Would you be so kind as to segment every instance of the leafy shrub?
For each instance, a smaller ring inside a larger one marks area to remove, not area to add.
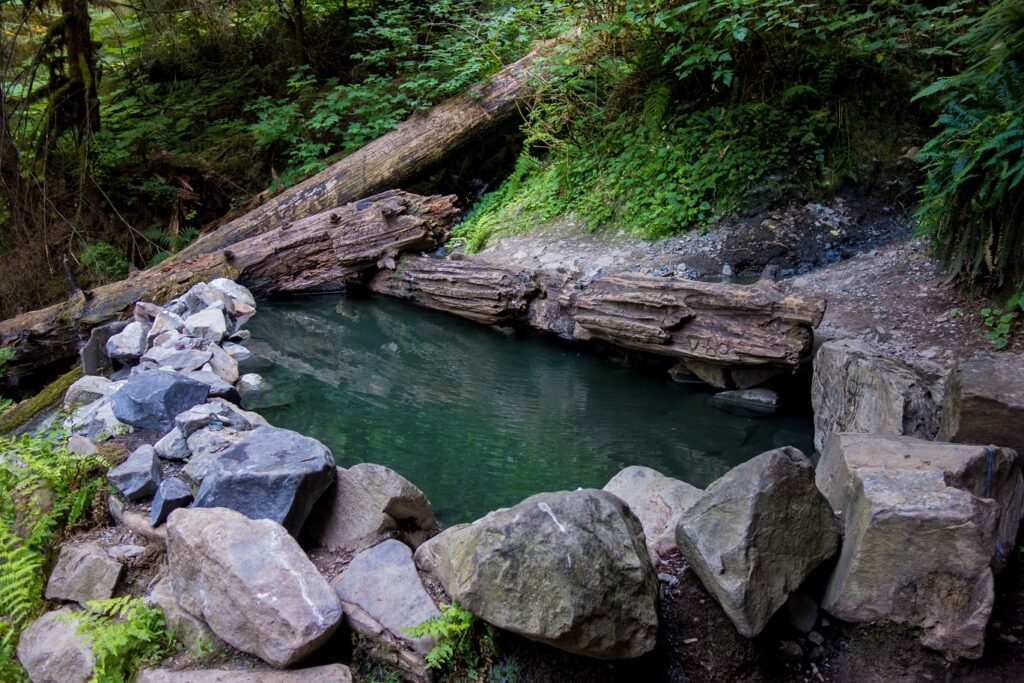
[[[68,615],[77,625],[78,633],[91,639],[94,662],[92,683],[125,683],[132,680],[141,663],[158,661],[171,652],[174,639],[167,629],[162,610],[146,605],[141,598],[125,596],[106,600],[96,600],[88,602],[84,611]]]
[[[122,252],[106,242],[98,242],[87,245],[80,255],[81,262],[91,277],[100,282],[106,282],[121,279],[127,276],[131,265]]]
[[[415,627],[403,630],[403,633],[413,638],[428,636],[435,640],[435,645],[426,658],[427,667],[433,669],[466,672],[469,678],[476,678],[476,672],[487,662],[494,650],[494,628],[481,621],[474,615],[457,604],[441,604],[441,614]]]
[[[916,215],[921,227],[930,234],[934,252],[950,270],[961,273],[974,282],[985,282],[1019,292],[1024,286],[1024,100],[1024,5],[1014,0],[1001,0],[990,7],[964,36],[954,41],[950,47],[965,49],[970,63],[960,74],[939,80],[919,93],[918,98],[939,94],[944,108],[936,124],[938,132],[923,148],[920,156],[926,163],[927,176]]]

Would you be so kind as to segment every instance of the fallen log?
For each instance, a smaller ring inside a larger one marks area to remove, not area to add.
[[[488,324],[518,323],[574,340],[598,340],[627,348],[679,359],[731,367],[795,369],[810,354],[813,330],[821,321],[826,302],[818,297],[784,294],[771,279],[763,279],[752,286],[660,278],[628,273],[606,276],[586,285],[540,272],[514,270],[476,260],[445,260],[410,256],[403,258],[393,272],[380,272],[369,283],[371,290]]]
[[[0,322],[0,347],[13,347],[16,355],[8,364],[4,381],[9,387],[39,368],[68,360],[93,327],[127,316],[137,300],[165,302],[181,294],[197,282],[225,276],[247,285],[258,295],[336,288],[384,266],[392,266],[400,253],[432,249],[445,241],[448,227],[457,214],[453,196],[424,197],[399,191],[390,191],[308,217],[223,249],[191,258],[174,260],[120,281],[82,292],[66,302]]]
[[[203,236],[174,258],[186,259],[226,247],[234,242],[254,236],[287,222],[355,200],[386,188],[398,187],[436,164],[467,143],[479,137],[517,112],[528,92],[529,67],[558,41],[548,41],[538,46],[522,59],[504,68],[479,87],[443,102],[420,116],[414,116],[394,129],[319,173],[272,198],[257,208]]]
[[[369,288],[374,292],[410,301],[427,308],[446,312],[485,324],[503,324],[525,316],[530,299],[538,292],[538,286],[529,272],[519,272],[474,261],[459,261],[418,257],[404,257],[394,271],[381,271],[369,282]]]

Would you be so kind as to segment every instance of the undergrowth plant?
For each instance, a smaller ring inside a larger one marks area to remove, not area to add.
[[[921,98],[938,97],[943,109],[936,123],[937,133],[920,151],[928,170],[916,216],[922,229],[930,235],[934,253],[951,271],[965,275],[970,281],[1014,292],[1024,289],[1024,5],[1016,0],[1000,0],[994,3],[966,34],[952,41],[949,48],[965,52],[969,63],[959,74],[941,79],[917,94]],[[1005,339],[1007,322],[1001,318],[1011,315],[1016,306],[1007,306],[1009,310],[986,324],[998,343]]]
[[[428,668],[447,672],[453,675],[461,674],[470,679],[476,679],[479,671],[492,657],[495,650],[495,633],[493,628],[454,602],[441,605],[441,614],[417,626],[403,630],[404,634],[412,638],[431,637],[435,643],[433,648],[425,659]]]
[[[21,631],[43,608],[44,571],[56,547],[70,528],[88,519],[104,482],[105,462],[94,456],[76,456],[65,449],[66,435],[57,430],[35,436],[26,435],[18,438],[0,438],[0,670],[3,680],[18,680],[25,677],[14,658],[14,649]]]
[[[85,610],[66,615],[77,627],[77,632],[90,641],[94,662],[92,683],[125,683],[132,680],[142,663],[158,661],[173,651],[174,638],[167,628],[163,613],[159,608],[146,605],[142,599],[130,596],[109,599],[89,601]]]
[[[986,332],[986,337],[997,350],[1002,350],[1010,343],[1016,323],[1024,310],[1024,290],[1010,296],[1006,303],[1005,307],[991,308],[984,308],[980,310]]]

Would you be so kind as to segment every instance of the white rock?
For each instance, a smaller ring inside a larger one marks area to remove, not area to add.
[[[200,338],[215,344],[220,342],[226,334],[228,329],[224,311],[218,308],[210,307],[191,315],[184,321],[188,331]]]

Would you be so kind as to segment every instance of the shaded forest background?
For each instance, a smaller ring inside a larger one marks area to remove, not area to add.
[[[586,229],[621,228],[650,239],[709,227],[726,215],[760,211],[790,196],[821,198],[847,187],[882,194],[911,211],[950,271],[1004,295],[1010,312],[1018,310],[1024,274],[1024,2],[865,0],[573,0],[419,0],[125,0],[0,1],[0,319],[63,299],[77,287],[87,288],[155,264],[212,226],[315,172],[441,100],[471,87],[522,55],[537,39],[564,36],[563,43],[534,70],[532,100],[513,130],[494,136],[426,189],[458,192],[471,210],[456,235],[473,250],[501,231],[526,229],[572,212]]]

